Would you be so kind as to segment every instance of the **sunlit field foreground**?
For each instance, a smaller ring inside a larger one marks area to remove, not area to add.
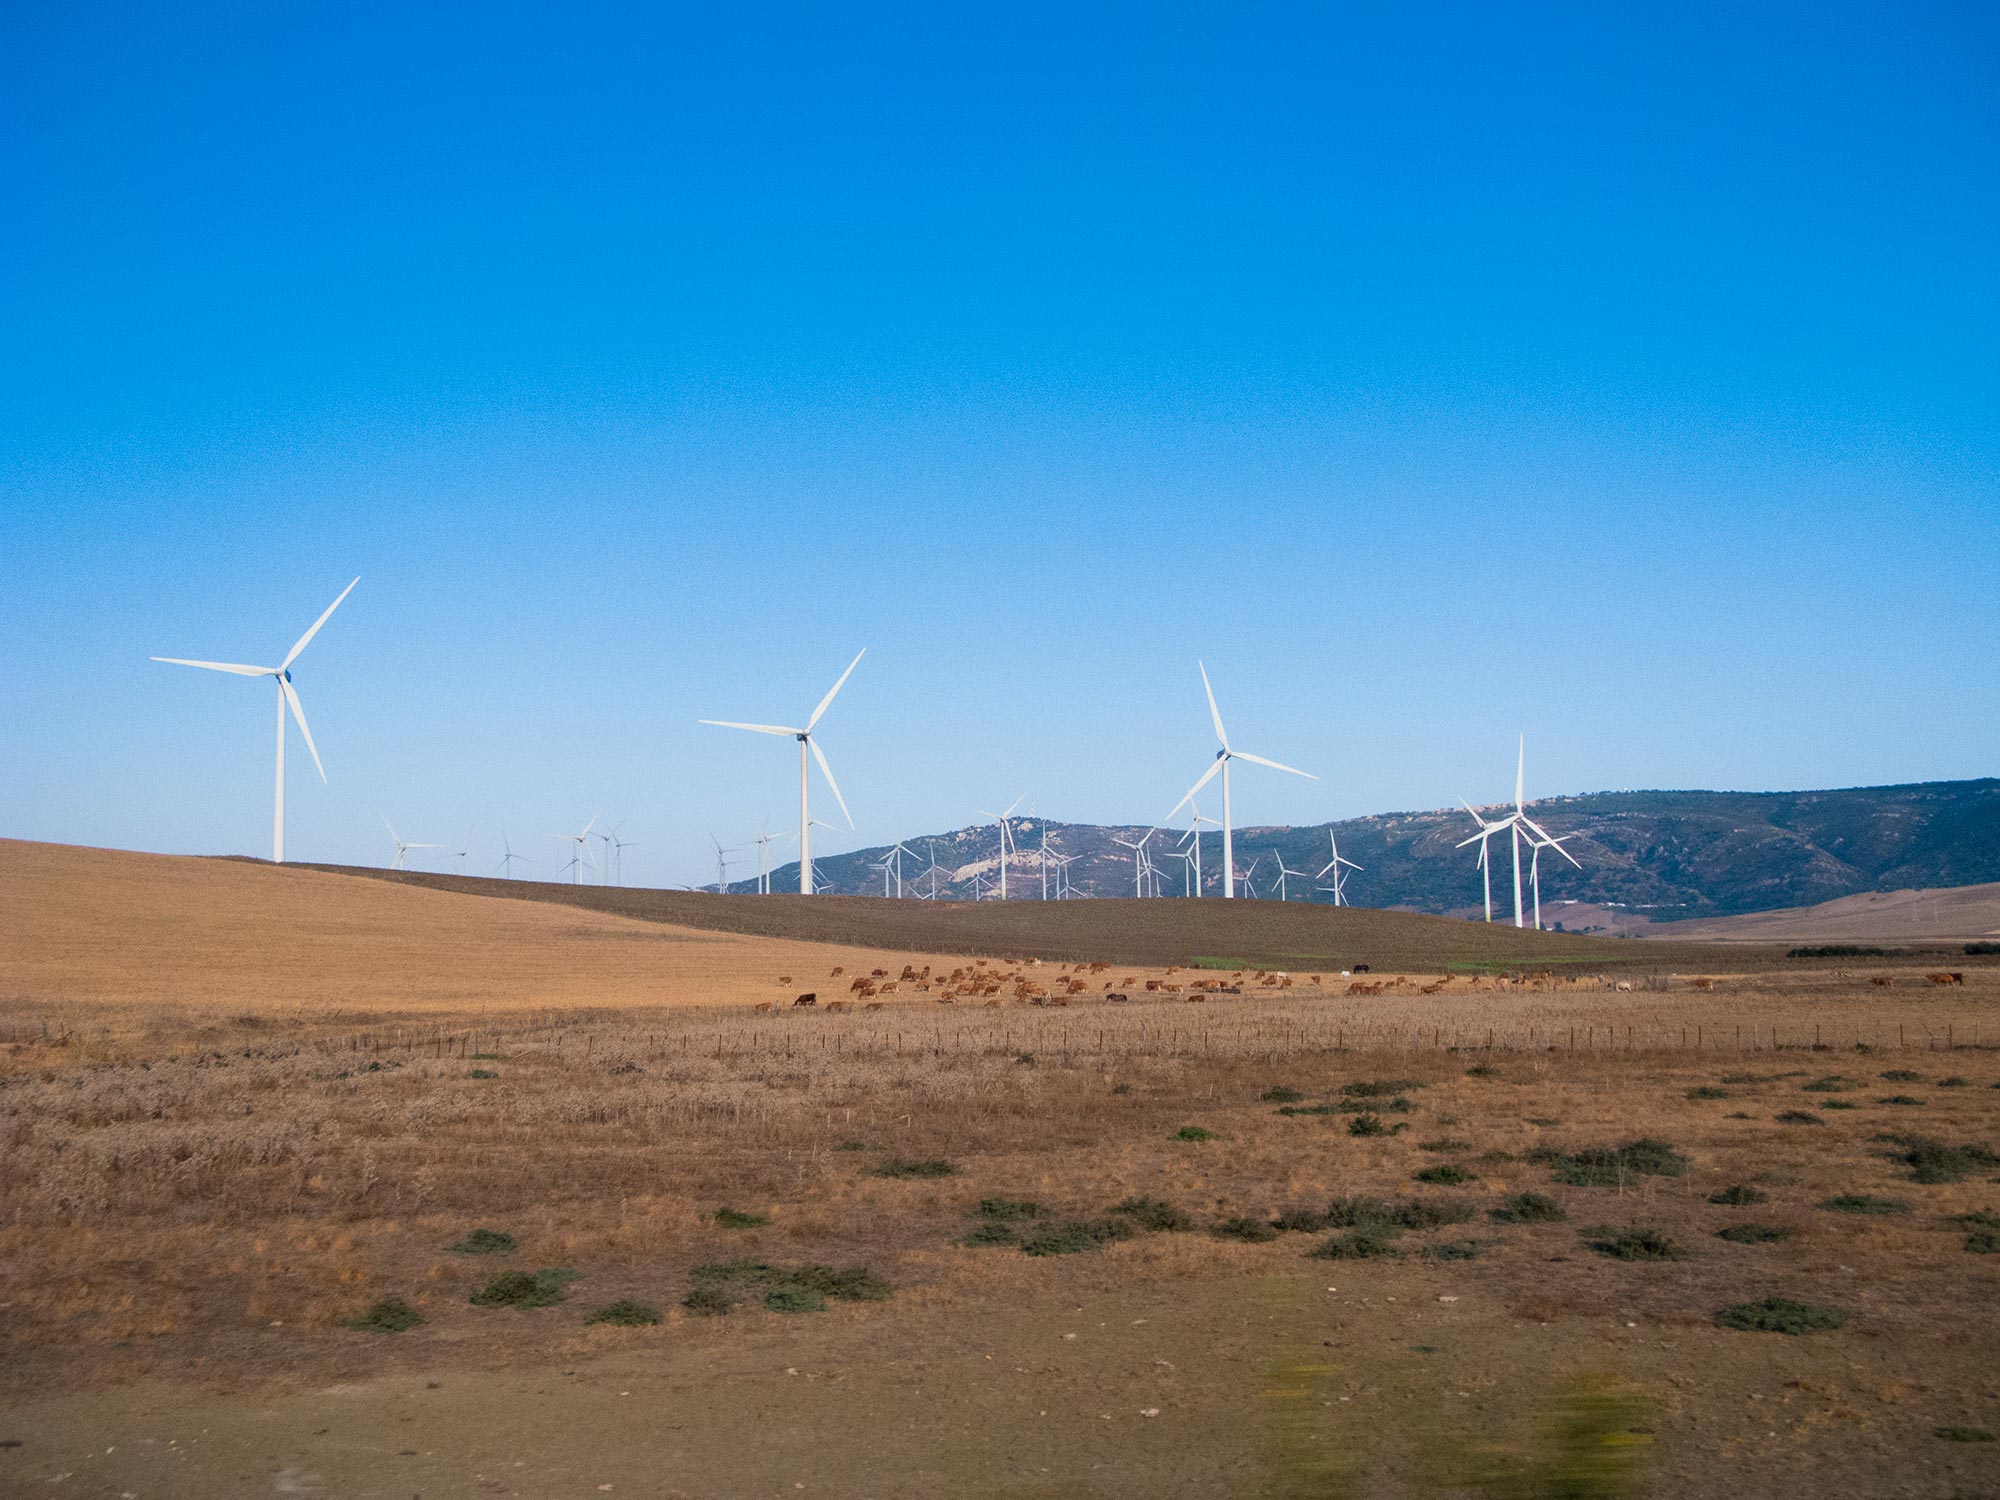
[[[1990,1048],[2000,971],[1972,960],[1763,967],[1751,974],[1297,974],[939,959],[797,943],[705,1004],[445,1006],[436,996],[144,1004],[132,979],[91,1000],[81,948],[62,992],[0,1002],[6,1428],[0,1488],[110,1495],[593,1493],[963,1495],[1381,1494],[1548,1493],[1576,1465],[1616,1469],[1602,1494],[1992,1493],[1996,1386],[1985,1341],[2000,1263],[2000,1057]],[[478,902],[369,884],[383,898]]]

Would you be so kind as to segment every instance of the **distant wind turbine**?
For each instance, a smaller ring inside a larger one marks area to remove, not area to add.
[[[274,677],[278,687],[273,862],[284,862],[284,816],[286,713],[289,707],[324,783],[327,776],[309,731],[298,694],[292,684],[291,666],[359,581],[358,575],[297,641],[277,668],[186,659],[153,657],[154,661],[182,665],[251,677]]]
[[[1344,888],[1345,872],[1348,868],[1358,871],[1363,868],[1338,853],[1337,833],[1329,829],[1331,859],[1314,878],[1323,880],[1331,871],[1333,878],[1333,886],[1319,888],[1332,892],[1335,906],[1344,905]]]
[[[1229,767],[1232,760],[1242,760],[1308,779],[1319,779],[1310,773],[1231,747],[1203,664],[1198,662],[1214,727],[1220,746],[1210,767],[1167,816],[1171,819],[1182,806],[1190,805],[1198,792],[1219,773],[1222,777],[1223,799],[1222,833],[1225,877],[1223,894],[1225,898],[1234,898],[1233,832]]]
[[[511,873],[511,865],[515,862],[526,862],[525,857],[514,853],[506,835],[503,830],[503,856],[499,866],[499,875],[504,878],[509,878]]]
[[[599,815],[594,815],[581,831],[575,834],[556,834],[551,837],[570,842],[576,846],[574,856],[558,873],[573,871],[573,884],[583,884],[583,872],[587,865],[588,849],[587,841]]]
[[[1025,793],[1020,796],[1002,813],[995,813],[985,810],[981,810],[983,816],[995,819],[999,827],[1000,839],[999,870],[999,900],[1007,900],[1007,867],[1011,844],[1011,836],[1007,821],[1025,798]]]
[[[384,814],[383,820],[395,847],[395,853],[390,869],[401,870],[405,868],[405,854],[412,849],[435,849],[443,846],[435,843],[416,843],[402,840]]]
[[[829,765],[812,732],[865,653],[864,647],[820,702],[802,728],[724,721],[699,721],[704,724],[797,739],[800,746],[800,860],[800,893],[810,895],[813,891],[813,872],[810,843],[812,820],[809,803],[808,752],[817,763],[852,830],[854,824]]]

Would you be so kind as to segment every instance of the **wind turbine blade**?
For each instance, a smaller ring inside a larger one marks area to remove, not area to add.
[[[1330,861],[1315,875],[1314,879],[1320,879],[1325,877],[1328,871],[1332,870],[1341,862],[1337,859]]]
[[[277,669],[273,669],[241,664],[229,664],[197,660],[151,657],[153,661],[171,664],[178,664],[239,675],[252,676],[276,675]]]
[[[824,776],[852,830],[855,825],[826,758],[821,750],[817,741],[809,739],[807,742],[813,756]]]
[[[281,692],[306,743],[324,783],[328,780],[306,721],[298,694],[292,684],[287,678],[280,676],[278,680]]]
[[[865,654],[867,648],[863,648],[820,702],[809,719],[806,727],[807,733],[816,725]]]
[[[1523,732],[1520,737],[1517,764],[1517,773],[1516,796],[1517,813],[1523,810],[1524,800],[1525,736]]]
[[[1229,748],[1226,734],[1209,680],[1206,675],[1205,664],[1198,661],[1198,669],[1201,675],[1208,704],[1211,710],[1212,722],[1220,743],[1225,750]]]
[[[383,820],[386,828],[390,833],[393,841],[400,845],[401,841],[387,818],[383,814]]]
[[[298,639],[284,659],[279,670],[288,669],[360,580],[357,576],[341,593],[305,633]]]
[[[1211,762],[1208,770],[1203,775],[1166,816],[1169,820],[1177,813],[1181,807],[1189,804],[1193,798],[1221,769],[1226,762],[1223,757],[1219,756]]]
[[[1232,756],[1307,779],[1319,779],[1316,775],[1261,757],[1244,752],[1230,751]]]
[[[729,727],[753,732],[786,737],[794,737],[806,731],[786,727],[728,721],[698,720],[698,723],[719,727]]]
[[[1012,815],[1026,797],[1025,793],[1020,796],[1018,796],[1001,817],[1007,817]]]

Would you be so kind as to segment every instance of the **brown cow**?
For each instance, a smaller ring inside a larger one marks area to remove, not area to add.
[[[1964,981],[1963,972],[1938,972],[1926,974],[1926,978],[1935,985],[1962,985]]]
[[[807,992],[798,995],[792,1003],[793,1008],[810,1007],[817,1007],[817,996],[815,992]]]
[[[826,1008],[828,1013],[843,1013],[851,1010],[851,1002],[845,1001],[833,1001]]]
[[[1876,976],[1871,978],[1871,984],[1884,988],[1893,987],[1894,983],[1894,978],[1887,976]]]

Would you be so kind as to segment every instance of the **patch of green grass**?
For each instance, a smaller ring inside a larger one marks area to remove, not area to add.
[[[1348,1121],[1347,1130],[1351,1136],[1366,1138],[1392,1135],[1408,1128],[1406,1124],[1390,1125],[1378,1115],[1370,1112],[1356,1115]]]
[[[1750,1085],[1762,1083],[1770,1080],[1769,1076],[1752,1073],[1739,1072],[1723,1075],[1720,1081],[1726,1085]]]
[[[1845,1324],[1847,1314],[1836,1309],[1802,1303],[1786,1298],[1770,1297],[1757,1302],[1736,1304],[1718,1311],[1714,1321],[1718,1327],[1743,1331],[1757,1331],[1796,1335],[1839,1328]]]
[[[381,1333],[397,1333],[418,1326],[424,1322],[424,1317],[401,1297],[392,1295],[377,1301],[364,1312],[356,1317],[342,1321],[341,1326],[351,1329]]]
[[[809,1264],[780,1273],[783,1282],[805,1285],[824,1296],[840,1300],[873,1302],[886,1300],[893,1294],[893,1286],[883,1278],[862,1266],[838,1268]]]
[[[1259,1102],[1282,1104],[1295,1104],[1303,1101],[1306,1096],[1300,1091],[1289,1086],[1277,1085],[1268,1089],[1259,1096]]]
[[[1647,1176],[1680,1177],[1691,1167],[1691,1160],[1664,1141],[1654,1138],[1636,1138],[1612,1147],[1591,1147],[1568,1153],[1545,1147],[1529,1153],[1529,1160],[1549,1164],[1557,1181],[1573,1186],[1617,1186]]]
[[[1340,1112],[1336,1106],[1329,1104],[1317,1104],[1315,1105],[1292,1105],[1282,1106],[1275,1112],[1281,1116],[1324,1116]]]
[[[1731,1097],[1727,1089],[1710,1085],[1700,1085],[1688,1090],[1685,1097],[1692,1101],[1725,1100]]]
[[[1954,1075],[1938,1080],[1934,1086],[1938,1088],[1962,1088],[1970,1086],[1969,1081],[1963,1077]]]
[[[1384,1114],[1405,1114],[1415,1112],[1417,1107],[1408,1097],[1399,1095],[1386,1099],[1341,1099],[1333,1107],[1336,1112],[1347,1114],[1375,1113]]]
[[[1900,1201],[1862,1194],[1844,1194],[1822,1201],[1818,1206],[1824,1210],[1866,1216],[1882,1216],[1897,1215],[1907,1212],[1907,1204]]]
[[[717,1316],[725,1314],[739,1304],[740,1296],[729,1283],[703,1282],[695,1285],[682,1300],[682,1306],[699,1316]]]
[[[460,1240],[447,1247],[450,1252],[465,1255],[499,1254],[503,1255],[514,1253],[519,1243],[511,1233],[487,1228],[476,1228],[468,1233]]]
[[[1469,1199],[1439,1197],[1413,1199],[1397,1204],[1394,1210],[1394,1221],[1406,1229],[1421,1231],[1469,1222],[1478,1216],[1476,1207]]]
[[[823,1311],[827,1305],[824,1296],[806,1285],[788,1284],[770,1288],[761,1300],[768,1311],[786,1313],[799,1313]]]
[[[1974,1426],[1940,1426],[1934,1429],[1934,1435],[1945,1441],[1961,1443],[1987,1443],[1996,1441],[1996,1435],[1992,1430]]]
[[[1130,1238],[1140,1232],[1128,1219],[1107,1217],[1091,1220],[1071,1220],[1050,1226],[1023,1240],[1020,1245],[1025,1254],[1038,1257],[1079,1253],[1096,1250],[1108,1243]]]
[[[1272,1222],[1272,1227],[1281,1232],[1319,1233],[1330,1227],[1331,1222],[1326,1212],[1302,1207],[1295,1207],[1284,1210]]]
[[[1450,1137],[1441,1137],[1418,1143],[1418,1149],[1432,1153],[1442,1153],[1461,1152],[1471,1149],[1472,1143],[1466,1140]]]
[[[767,1226],[769,1220],[765,1217],[737,1210],[729,1206],[717,1210],[713,1217],[717,1226],[730,1229],[743,1229]]]
[[[1465,1070],[1465,1075],[1469,1077],[1485,1079],[1499,1076],[1499,1070],[1491,1065],[1479,1064]]]
[[[1018,1243],[1018,1236],[1013,1225],[1001,1222],[986,1221],[977,1224],[958,1242],[964,1246],[978,1248],[1013,1245]]]
[[[1878,1096],[1874,1101],[1877,1105],[1899,1107],[1926,1107],[1926,1101],[1909,1095]]]
[[[1419,1171],[1414,1176],[1416,1181],[1428,1184],[1454,1186],[1478,1180],[1476,1174],[1458,1165],[1446,1163]]]
[[[1735,1184],[1717,1190],[1709,1195],[1707,1201],[1711,1204],[1725,1206],[1749,1206],[1768,1201],[1768,1194],[1757,1188],[1742,1184]]]
[[[1131,1216],[1142,1228],[1154,1232],[1190,1231],[1196,1226],[1193,1217],[1169,1202],[1145,1197],[1131,1197],[1115,1206],[1114,1212]]]
[[[956,1168],[951,1162],[940,1158],[918,1159],[892,1155],[885,1158],[870,1169],[867,1175],[891,1179],[934,1179],[954,1175]]]
[[[1935,1185],[1959,1182],[2000,1166],[2000,1155],[1975,1143],[1952,1145],[1923,1136],[1890,1136],[1878,1138],[1890,1140],[1897,1148],[1889,1157],[1910,1169],[1912,1179],[1919,1184]]]
[[[1892,1069],[1882,1072],[1879,1076],[1883,1081],[1898,1082],[1923,1082],[1923,1075],[1917,1072],[1905,1069]]]
[[[630,1299],[621,1299],[595,1311],[586,1321],[591,1324],[606,1324],[614,1326],[633,1327],[658,1325],[662,1320],[662,1313],[657,1307]]]
[[[1434,1243],[1424,1248],[1420,1253],[1425,1258],[1443,1261],[1462,1261],[1478,1258],[1485,1249],[1484,1242],[1466,1239]]]
[[[491,1080],[496,1079],[500,1076],[497,1072],[492,1070],[475,1068],[469,1071],[468,1078],[475,1080]]]
[[[1511,1197],[1500,1207],[1490,1211],[1490,1217],[1499,1222],[1516,1223],[1560,1222],[1567,1218],[1566,1212],[1555,1199],[1533,1192],[1524,1192]]]
[[[1824,1110],[1833,1111],[1858,1110],[1859,1105],[1852,1101],[1843,1099],[1829,1099],[1822,1102],[1819,1107]]]
[[[1859,1081],[1839,1075],[1826,1075],[1802,1086],[1802,1091],[1820,1093],[1837,1093],[1850,1092],[1860,1087]]]
[[[1339,1091],[1344,1097],[1360,1099],[1374,1099],[1403,1094],[1427,1086],[1423,1081],[1411,1079],[1359,1081],[1343,1085]]]
[[[1334,1260],[1377,1258],[1393,1256],[1398,1253],[1393,1242],[1395,1233],[1378,1228],[1356,1228],[1344,1234],[1333,1236],[1315,1246],[1308,1254],[1311,1258]]]
[[[986,1198],[979,1201],[973,1211],[979,1218],[996,1223],[1008,1223],[1043,1217],[1045,1213],[1043,1206],[1031,1200],[1012,1199],[1003,1196]]]
[[[1793,1231],[1784,1227],[1747,1223],[1728,1226],[1717,1231],[1715,1237],[1731,1243],[1748,1244],[1758,1244],[1775,1242],[1791,1237]]]
[[[489,1307],[507,1307],[527,1309],[551,1306],[566,1300],[565,1284],[577,1278],[577,1273],[569,1269],[553,1268],[531,1272],[519,1271],[505,1272],[491,1279],[486,1287],[468,1299],[475,1305]]]
[[[1690,1252],[1667,1236],[1654,1229],[1632,1226],[1608,1236],[1588,1239],[1587,1244],[1596,1253],[1627,1262],[1645,1261],[1650,1262],[1689,1259]]]
[[[846,1139],[835,1144],[832,1149],[837,1151],[848,1152],[862,1152],[874,1149],[866,1143],[858,1140]]]
[[[1277,1238],[1279,1233],[1277,1228],[1261,1220],[1248,1217],[1237,1217],[1222,1221],[1213,1227],[1212,1232],[1219,1237],[1254,1243],[1268,1242]]]
[[[1172,1139],[1182,1142],[1206,1142],[1216,1138],[1216,1133],[1196,1125],[1185,1125],[1173,1133]]]
[[[1777,1123],[1821,1126],[1826,1123],[1820,1115],[1807,1111],[1792,1109],[1780,1112],[1773,1117]]]

